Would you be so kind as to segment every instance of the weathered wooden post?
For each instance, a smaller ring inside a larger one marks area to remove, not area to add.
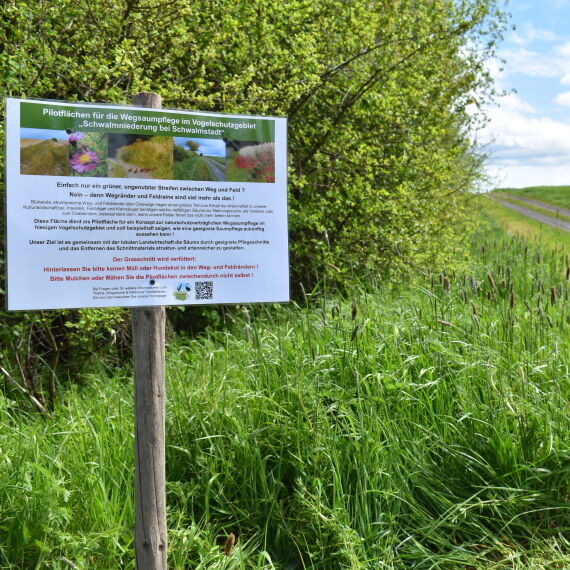
[[[138,570],[167,570],[167,540],[165,476],[165,309],[162,305],[152,307],[135,307],[132,311],[132,323],[134,366],[135,428],[135,507],[136,513],[135,544],[136,566]],[[154,93],[140,93],[133,96],[133,105],[157,109],[161,107],[161,97]]]

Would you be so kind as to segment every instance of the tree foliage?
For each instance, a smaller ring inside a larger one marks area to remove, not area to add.
[[[385,270],[397,265],[431,262],[446,254],[463,230],[465,192],[481,173],[480,159],[470,140],[476,116],[470,110],[490,95],[491,82],[484,68],[505,23],[493,0],[317,0],[294,0],[284,3],[260,0],[250,2],[167,0],[7,0],[0,8],[2,27],[0,68],[5,94],[16,96],[125,103],[139,90],[152,90],[162,94],[165,106],[211,111],[285,115],[289,118],[290,149],[290,212],[293,266],[296,278],[314,279],[319,273],[342,278],[346,271]]]
[[[481,158],[471,139],[479,120],[476,110],[493,92],[485,65],[503,31],[505,18],[494,0],[290,0],[286,2],[217,0],[58,0],[6,0],[0,4],[0,73],[4,93],[9,96],[118,103],[129,103],[134,92],[149,90],[161,93],[165,107],[221,112],[280,115],[289,117],[289,211],[293,283],[312,284],[323,278],[339,283],[354,276],[385,274],[405,267],[437,263],[457,247],[470,221],[468,192],[481,174]]]

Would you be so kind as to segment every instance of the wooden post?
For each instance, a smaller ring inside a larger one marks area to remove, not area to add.
[[[165,476],[165,309],[161,306],[155,307],[137,307],[132,309],[132,323],[134,366],[135,428],[135,507],[136,513],[135,542],[136,570],[167,570],[167,540]],[[134,105],[152,108],[161,108],[161,97],[154,93],[138,93],[133,98]]]

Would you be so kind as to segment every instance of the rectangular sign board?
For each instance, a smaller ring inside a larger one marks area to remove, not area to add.
[[[150,109],[139,107],[8,99],[6,108],[7,309],[22,310],[95,307],[280,302],[289,301],[287,217],[287,119]]]

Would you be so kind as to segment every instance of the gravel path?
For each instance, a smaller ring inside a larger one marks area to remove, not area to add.
[[[570,209],[565,208],[548,204],[532,199],[515,195],[507,195],[508,199],[515,200],[527,203],[531,205],[537,206],[555,213],[570,217]]]
[[[570,232],[570,223],[526,208],[517,204],[515,204],[496,198],[492,198],[497,202],[506,207],[542,223]],[[554,207],[553,211],[559,211],[564,214],[564,212],[569,210]],[[541,207],[545,206],[541,203],[539,203]],[[524,200],[530,203],[529,199]],[[519,200],[520,196],[515,198]]]
[[[207,163],[211,170],[214,175],[220,181],[226,181],[226,175],[225,171],[220,163],[203,155],[202,159]]]

